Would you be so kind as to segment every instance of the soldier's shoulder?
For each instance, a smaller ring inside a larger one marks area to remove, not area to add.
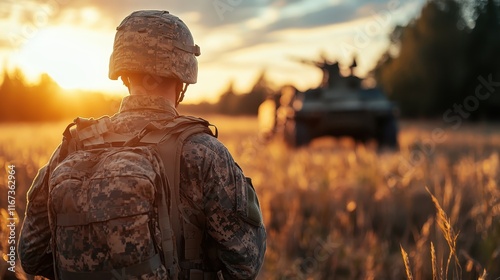
[[[214,153],[220,155],[227,154],[228,152],[226,147],[215,137],[206,133],[197,133],[188,137],[184,144],[183,150],[184,154],[189,153]]]

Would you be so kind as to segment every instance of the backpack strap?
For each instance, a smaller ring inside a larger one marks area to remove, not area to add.
[[[206,120],[190,117],[178,117],[173,121],[174,125],[168,130],[168,134],[154,133],[142,140],[149,142],[151,141],[155,142],[159,139],[161,139],[157,147],[165,168],[168,190],[170,197],[169,212],[164,211],[159,213],[159,221],[168,220],[165,218],[161,218],[162,214],[169,213],[174,236],[178,237],[175,244],[178,249],[182,247],[180,236],[184,236],[184,247],[183,258],[189,261],[201,260],[201,244],[203,235],[202,230],[188,222],[185,213],[180,213],[180,164],[183,146],[186,139],[192,135],[199,133],[205,133],[216,136],[209,128],[209,124]],[[199,275],[190,270],[187,274],[192,276]],[[166,225],[160,225],[161,228],[166,228]],[[190,277],[190,279],[194,279],[198,277]]]
[[[161,125],[160,123],[156,122],[149,123],[135,138],[141,138],[135,141],[145,144],[157,144],[167,140],[171,135],[176,135],[180,136],[180,132],[189,131],[183,137],[182,142],[188,137],[193,134],[205,132],[217,138],[218,136],[218,132],[217,128],[204,119],[190,116],[178,116],[165,125]],[[215,132],[210,131],[210,126],[214,127]],[[193,127],[197,125],[197,129]],[[130,142],[134,141],[132,138]]]

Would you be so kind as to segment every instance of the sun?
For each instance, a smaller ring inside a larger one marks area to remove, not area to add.
[[[106,32],[97,32],[72,26],[60,26],[56,27],[52,27],[41,30],[31,39],[15,54],[13,59],[14,65],[19,65],[28,77],[33,77],[43,73],[48,73],[63,89],[90,89],[110,91],[115,91],[119,89],[120,83],[108,80],[108,69],[109,57],[111,53],[114,36],[113,29],[110,33]]]

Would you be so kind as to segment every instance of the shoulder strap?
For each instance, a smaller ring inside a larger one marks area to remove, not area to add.
[[[192,135],[199,133],[205,133],[216,136],[209,128],[209,123],[202,119],[181,116],[169,123],[165,129],[152,131],[140,140],[141,143],[157,143],[157,148],[165,168],[165,175],[167,189],[162,191],[163,194],[168,193],[169,205],[166,205],[166,199],[162,199],[162,205],[159,205],[159,222],[162,233],[162,244],[166,265],[173,279],[177,279],[179,268],[179,250],[181,247],[182,225],[186,225],[184,222],[184,218],[179,209],[180,201],[180,164],[183,146],[186,139]],[[185,237],[184,252],[184,257],[193,257],[199,258],[201,242],[201,234],[194,233],[189,239]]]
[[[143,135],[139,134],[140,139],[138,142],[146,144],[157,144],[165,141],[172,135],[177,135],[187,130],[192,130],[192,132],[186,134],[185,138],[186,138],[193,134],[203,132],[210,134],[217,138],[218,134],[217,128],[204,119],[188,116],[179,116],[174,119],[166,124],[167,125],[162,125],[158,123],[151,123],[143,129]],[[216,132],[212,132],[208,126],[213,126]],[[197,129],[193,128],[197,125]]]

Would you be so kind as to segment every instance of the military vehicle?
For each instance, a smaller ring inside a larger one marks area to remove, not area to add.
[[[397,136],[398,132],[396,117],[397,113],[397,107],[387,99],[380,88],[363,88],[361,79],[353,74],[356,64],[355,58],[350,68],[350,75],[342,76],[338,62],[330,62],[323,57],[323,61],[319,61],[296,59],[300,62],[320,68],[323,72],[323,79],[319,87],[300,92],[293,86],[284,86],[280,93],[266,100],[259,108],[259,123],[262,135],[267,139],[277,134],[282,136],[287,144],[294,147],[306,145],[313,139],[324,136],[350,136],[358,142],[365,142],[371,139],[376,140],[380,148],[398,148]]]

